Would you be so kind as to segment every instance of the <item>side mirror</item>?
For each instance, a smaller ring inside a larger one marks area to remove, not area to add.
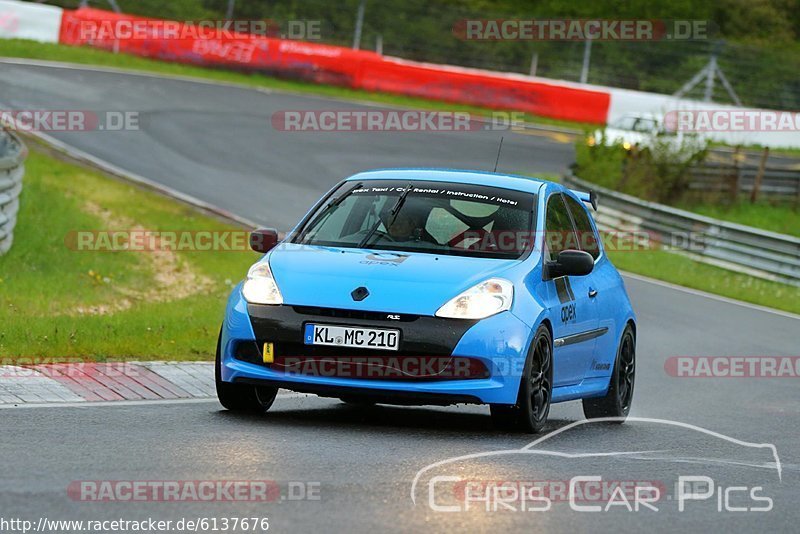
[[[585,276],[592,272],[594,265],[594,259],[590,254],[584,251],[574,250],[565,250],[559,253],[556,261],[547,262],[545,265],[545,278],[550,279],[557,278],[563,276]]]
[[[264,229],[257,229],[250,233],[250,246],[252,250],[261,253],[265,253],[269,251],[277,245],[279,241],[279,238],[277,230],[269,228]]]

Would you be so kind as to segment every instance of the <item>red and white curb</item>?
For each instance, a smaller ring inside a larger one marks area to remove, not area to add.
[[[120,401],[153,401],[187,399],[209,399],[215,397],[214,369],[213,363],[201,362],[131,362],[97,363],[88,362],[84,363],[45,364],[17,366],[0,366],[0,407],[28,404],[57,403],[82,403]]]

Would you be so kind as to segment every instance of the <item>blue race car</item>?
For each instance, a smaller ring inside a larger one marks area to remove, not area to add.
[[[571,191],[555,183],[511,175],[453,170],[400,169],[364,172],[346,179],[322,198],[282,242],[274,229],[257,230],[251,234],[251,248],[266,254],[250,268],[246,278],[230,295],[217,349],[216,382],[220,404],[231,410],[265,412],[273,403],[279,388],[337,398],[349,403],[436,404],[489,403],[493,420],[501,427],[537,432],[543,428],[552,403],[580,399],[587,418],[615,417],[622,422],[630,410],[635,378],[636,319],[621,277],[608,258],[586,204],[596,205],[595,195]]]

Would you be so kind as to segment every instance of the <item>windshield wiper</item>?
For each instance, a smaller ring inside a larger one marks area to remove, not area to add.
[[[391,210],[391,216],[386,225],[387,232],[394,222],[408,195],[413,188],[413,183],[409,183],[405,189],[400,195]],[[379,217],[375,224],[361,241],[358,246],[358,248],[364,248],[377,230],[382,222]]]
[[[328,204],[327,208],[329,209],[337,206],[343,202],[347,197],[355,191],[363,187],[363,183],[359,182],[353,187],[347,191],[343,193],[334,199]]]
[[[358,182],[355,186],[335,197],[320,211],[319,215],[307,224],[301,233],[297,236],[297,242],[302,243],[310,229],[314,227],[322,218],[333,211],[347,198],[355,191],[359,189],[363,186],[363,182]]]
[[[388,223],[387,228],[391,226],[396,218],[400,210],[405,202],[408,195],[413,188],[413,184],[409,183],[406,188],[403,192],[399,197],[391,211],[391,217]]]

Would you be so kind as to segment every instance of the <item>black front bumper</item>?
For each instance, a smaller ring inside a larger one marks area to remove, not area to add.
[[[326,308],[298,306],[272,306],[248,304],[248,311],[254,332],[257,340],[269,340],[274,342],[303,345],[304,327],[308,323],[400,329],[401,337],[399,354],[451,355],[464,333],[478,321],[462,320],[386,312],[367,312]],[[347,349],[355,351],[370,352],[363,349]]]

